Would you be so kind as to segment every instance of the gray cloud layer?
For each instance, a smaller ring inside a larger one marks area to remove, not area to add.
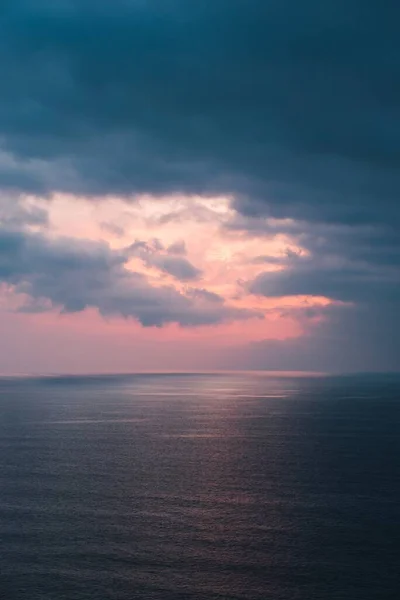
[[[142,2],[122,0],[86,0],[74,1],[15,0],[3,3],[0,18],[0,64],[6,85],[2,89],[0,105],[0,132],[4,148],[14,156],[16,163],[2,165],[2,185],[33,190],[71,190],[96,194],[172,191],[226,191],[238,194],[238,208],[250,214],[265,212],[317,220],[364,222],[399,218],[399,124],[400,88],[398,82],[399,55],[398,24],[400,13],[398,1],[354,0],[279,0],[216,0],[211,3],[181,0]]]
[[[300,255],[288,252],[283,258],[271,260],[267,257],[259,257],[258,261],[271,262],[285,268],[283,270],[263,273],[250,283],[249,288],[252,293],[274,297],[300,295],[324,296],[333,299],[348,302],[368,303],[377,300],[396,303],[400,301],[400,246],[397,234],[384,229],[358,227],[331,226],[323,228],[317,226],[307,227],[304,224],[290,228],[291,235],[308,254]]]
[[[51,240],[42,235],[0,227],[0,282],[12,285],[17,292],[28,295],[29,300],[21,310],[48,310],[53,307],[69,312],[77,312],[89,307],[97,308],[101,314],[136,318],[143,326],[160,326],[173,322],[185,326],[211,325],[230,320],[259,316],[251,311],[232,308],[195,293],[183,295],[170,286],[152,287],[143,275],[129,271],[126,267],[130,252],[111,250],[108,245],[97,242],[82,242],[72,239]]]

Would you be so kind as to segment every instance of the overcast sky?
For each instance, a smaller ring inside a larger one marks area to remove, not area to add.
[[[256,369],[324,371],[388,371],[400,369],[400,44],[398,32],[400,4],[395,0],[3,0],[0,11],[0,235],[0,374],[163,370]]]

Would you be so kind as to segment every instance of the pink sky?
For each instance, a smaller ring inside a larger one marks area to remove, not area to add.
[[[226,307],[256,312],[257,316],[210,325],[194,327],[182,327],[177,324],[167,324],[162,327],[144,327],[132,318],[114,316],[105,318],[94,307],[78,312],[64,314],[61,307],[44,300],[46,310],[42,312],[17,312],[26,299],[11,286],[2,286],[0,308],[0,325],[7,342],[7,351],[0,354],[0,374],[51,373],[117,372],[151,370],[199,370],[218,368],[224,363],[224,353],[234,347],[265,340],[283,340],[303,335],[301,309],[328,304],[328,299],[311,297],[269,298],[255,296],[246,292],[246,283],[267,270],[282,269],[277,260],[288,252],[300,254],[304,251],[286,234],[279,233],[279,226],[272,236],[244,235],[228,227],[235,214],[229,198],[171,197],[162,200],[144,196],[129,204],[116,198],[95,202],[61,195],[50,202],[34,198],[25,200],[24,208],[28,210],[40,208],[48,212],[49,224],[29,226],[29,231],[38,233],[49,240],[101,241],[116,251],[125,249],[136,242],[145,242],[152,249],[144,253],[133,254],[127,268],[144,275],[153,288],[169,286],[186,296],[194,287],[223,297]],[[185,260],[202,273],[195,282],[182,281],[159,268],[159,262],[165,258],[171,245],[176,245]],[[3,218],[9,218],[12,210],[9,204],[3,206]],[[272,264],[254,261],[259,256],[269,256]]]

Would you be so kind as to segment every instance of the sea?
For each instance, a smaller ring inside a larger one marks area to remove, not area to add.
[[[11,600],[400,600],[400,377],[393,375],[346,376],[342,377],[270,373],[160,374],[114,376],[17,378],[0,378],[0,599]]]

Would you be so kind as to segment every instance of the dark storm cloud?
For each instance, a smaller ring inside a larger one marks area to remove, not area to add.
[[[4,83],[0,101],[0,134],[4,147],[17,161],[9,173],[3,171],[3,186],[45,191],[66,190],[91,194],[182,191],[189,192],[230,192],[236,194],[238,210],[250,215],[264,213],[323,221],[366,222],[399,218],[399,108],[400,104],[398,27],[400,7],[397,1],[357,0],[215,0],[211,2],[178,0],[143,2],[132,0],[87,0],[73,1],[13,0],[2,4],[0,19],[0,64]],[[27,169],[33,158],[53,165],[55,171]]]
[[[0,282],[11,285],[18,292],[27,295],[28,301],[23,310],[35,311],[59,308],[66,312],[77,312],[89,307],[97,308],[102,315],[116,315],[135,318],[144,326],[160,326],[173,322],[185,326],[210,325],[233,319],[243,319],[260,315],[254,312],[232,308],[203,297],[199,298],[192,295],[185,296],[172,287],[152,287],[143,275],[129,271],[126,266],[130,253],[111,250],[107,244],[96,242],[84,242],[72,239],[51,240],[42,235],[0,227]]]

